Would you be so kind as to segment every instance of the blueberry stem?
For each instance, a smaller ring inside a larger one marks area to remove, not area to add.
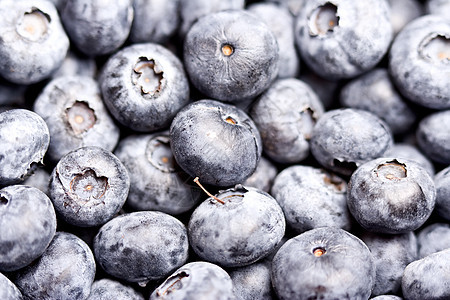
[[[209,196],[217,201],[222,204],[225,204],[225,202],[208,192],[201,184],[199,181],[199,177],[196,177],[193,181]]]

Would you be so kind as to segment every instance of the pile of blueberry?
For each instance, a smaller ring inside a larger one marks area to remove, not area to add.
[[[33,299],[111,299],[256,300],[281,299],[450,299],[450,1],[442,0],[169,0],[75,0],[2,0],[0,7],[0,247],[0,300]]]

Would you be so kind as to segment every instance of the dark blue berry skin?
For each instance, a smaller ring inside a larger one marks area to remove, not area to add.
[[[21,291],[25,300],[40,299],[44,300],[49,299],[86,299],[89,295],[94,278],[96,269],[94,257],[89,247],[79,238],[72,234],[64,232],[57,232],[54,238],[42,256],[30,265],[18,271],[15,275],[14,282]]]
[[[200,100],[189,105],[182,109],[174,119],[170,127],[170,144],[175,158],[180,167],[192,177],[199,177],[202,183],[225,187],[241,183],[254,172],[261,156],[262,148],[261,137],[253,121],[241,110],[234,106],[211,100]]]
[[[256,188],[268,193],[269,193],[275,178],[278,173],[276,166],[269,160],[262,156],[260,159],[256,169],[254,173],[243,182],[243,186],[248,186]]]
[[[294,78],[276,80],[254,103],[250,113],[251,118],[253,119],[261,135],[264,152],[268,157],[277,162],[282,163],[297,163],[305,159],[310,154],[310,146],[309,142],[314,125],[324,112],[323,106],[316,94],[306,83]]]
[[[180,17],[179,13],[181,0],[169,0],[165,1],[151,0],[133,0],[134,16],[132,26],[130,31],[129,40],[133,43],[141,43],[150,42],[164,44],[176,33],[180,23]]]
[[[435,210],[437,214],[438,214],[446,220],[450,222],[450,166],[445,168],[436,174],[434,178],[436,189],[436,205]]]
[[[281,240],[285,231],[285,221],[282,210],[274,198],[264,192],[254,188],[237,185],[236,187],[223,191],[215,196],[224,203],[210,197],[199,205],[193,212],[189,220],[188,231],[190,244],[195,252],[201,259],[227,267],[236,267],[248,265],[265,257],[272,252]]]
[[[417,237],[419,252],[418,258],[423,258],[433,253],[441,251],[450,248],[450,224],[444,223],[433,223],[425,227],[424,227],[418,232]]]
[[[277,176],[272,187],[271,193],[278,202],[283,210],[288,225],[298,233],[300,233],[314,228],[328,226],[350,230],[352,220],[347,207],[346,195],[347,189],[347,183],[341,178],[324,170],[308,166],[295,165],[287,168],[280,172]]]
[[[259,299],[260,300],[269,300],[276,299],[272,288],[271,279],[271,270],[270,261],[266,260],[262,260],[247,266],[230,270],[229,273],[233,283],[234,292],[236,299],[247,300]]]
[[[390,21],[389,6],[387,1],[369,0],[359,1],[343,0],[330,2],[325,0],[313,0],[305,3],[297,18],[295,28],[297,46],[305,63],[315,72],[321,76],[330,79],[338,79],[354,77],[373,68],[386,54],[392,38],[392,29]]]
[[[109,300],[113,299],[128,300],[144,300],[143,295],[136,291],[131,287],[125,285],[115,280],[105,278],[98,280],[93,282],[89,296],[86,300]]]
[[[14,283],[9,280],[6,276],[1,273],[0,274],[0,299],[5,300],[23,300],[22,295],[20,291],[14,284]]]
[[[105,272],[117,278],[132,282],[138,282],[145,285],[149,280],[162,279],[187,262],[188,254],[188,238],[186,228],[179,220],[165,213],[153,211],[144,211],[121,215],[111,220],[101,227],[94,240],[93,248],[96,259]]]
[[[450,164],[450,131],[447,129],[450,128],[450,110],[446,110],[442,111],[436,112],[430,114],[421,120],[416,131],[416,135],[418,146],[430,160],[443,164],[448,165]]]
[[[0,23],[0,38],[2,42],[0,45],[0,60],[2,63],[0,66],[0,75],[9,81],[20,84],[30,84],[35,83],[51,76],[52,73],[57,70],[62,63],[69,48],[69,40],[61,24],[59,16],[55,7],[51,2],[43,0],[28,0],[18,2],[10,0],[3,1],[0,10],[2,17]]]
[[[450,75],[450,66],[445,55],[449,50],[450,22],[436,15],[426,15],[412,21],[406,26],[402,30],[396,37],[389,52],[389,70],[395,84],[403,95],[412,101],[426,107],[437,109],[446,109],[450,108],[450,86],[447,81]]]
[[[61,157],[69,152],[84,146],[96,146],[104,148],[110,151],[114,149],[119,139],[119,128],[114,122],[104,104],[96,81],[90,77],[82,76],[62,76],[54,79],[48,83],[36,99],[34,103],[34,111],[44,119],[49,129],[51,138],[49,148],[47,154],[51,161],[56,162],[61,159]]]
[[[50,136],[48,127],[44,120],[37,114],[29,110],[21,109],[11,109],[0,114],[0,186],[18,183],[24,180],[32,170],[34,164],[41,164],[49,146]]]
[[[0,190],[0,271],[14,271],[26,266],[41,255],[49,245],[55,234],[56,230],[56,217],[54,208],[48,196],[36,188],[28,186],[18,185],[11,185]]]
[[[67,222],[74,225],[85,227],[101,225],[113,218],[117,214],[124,204],[127,198],[130,182],[128,171],[118,158],[109,151],[99,147],[90,146],[79,148],[64,155],[53,170],[50,181],[49,189],[50,197],[59,216]]]
[[[122,49],[109,57],[100,75],[99,82],[104,102],[116,120],[135,131],[146,132],[154,131],[168,127],[173,118],[180,109],[189,103],[189,84],[181,62],[174,54],[161,45],[150,43],[134,44]]]
[[[330,227],[323,227],[308,231],[288,240],[278,251],[272,262],[272,284],[280,300],[291,299],[368,299],[371,294],[375,278],[375,264],[372,254],[365,244],[357,237],[341,229]]]
[[[275,36],[266,24],[255,15],[243,10],[231,10],[209,14],[201,18],[191,27],[184,41],[184,62],[186,70],[192,84],[207,97],[228,102],[239,102],[257,96],[267,88],[277,76],[279,67],[279,50],[277,41]]]
[[[404,269],[410,263],[418,259],[418,249],[416,236],[411,232],[399,235],[385,235],[365,232],[359,236],[363,242],[367,245],[374,258],[376,273],[374,287],[372,292],[372,296],[375,296],[387,294],[393,294],[398,295],[401,290],[401,282]]]
[[[229,274],[223,269],[217,265],[208,262],[200,261],[196,261],[184,265],[177,270],[172,274],[158,287],[152,293],[149,300],[156,300],[160,299],[169,300],[181,300],[185,299],[208,300],[212,299],[221,300],[230,300],[235,299],[233,291],[233,285]]]
[[[388,124],[393,134],[399,134],[408,131],[416,120],[416,116],[414,112],[408,104],[396,90],[389,77],[387,69],[378,68],[370,71],[359,77],[352,80],[343,87],[340,94],[340,101],[343,106],[358,109],[366,110],[376,115]]]
[[[82,0],[75,1],[65,1],[60,10],[60,15],[66,31],[69,36],[71,41],[80,51],[89,56],[97,56],[111,53],[116,50],[125,42],[129,35],[134,15],[133,4],[133,0],[119,0],[114,2],[114,6],[110,2]]]
[[[430,176],[434,176],[435,172],[434,166],[430,160],[415,146],[410,144],[402,143],[394,143],[392,147],[386,151],[385,156],[388,157],[393,157],[402,158],[410,160],[413,160],[418,163],[427,170]]]
[[[127,200],[126,205],[135,210],[155,210],[164,212],[169,214],[176,215],[187,211],[194,207],[200,199],[202,192],[197,186],[193,187],[187,183],[193,180],[177,166],[171,150],[169,136],[168,132],[159,132],[154,134],[132,135],[121,140],[115,153],[130,173],[130,189]]]
[[[393,28],[394,36],[398,34],[404,26],[408,24],[408,23],[424,14],[424,8],[421,2],[417,0],[388,0],[390,8],[390,17],[391,23]]]
[[[316,123],[313,130],[310,143],[311,151],[315,159],[324,167],[342,175],[350,176],[357,167],[366,162],[382,156],[393,144],[392,134],[387,124],[379,118],[373,114],[362,110],[349,108],[342,108],[327,111]]]
[[[425,169],[415,162],[398,158],[379,158],[361,165],[352,175],[348,184],[347,201],[350,212],[362,227],[369,231],[382,233],[395,234],[404,233],[418,229],[430,216],[435,206],[436,188],[432,178]]]
[[[442,251],[431,254],[426,257],[411,263],[405,268],[402,280],[402,290],[404,299],[413,300],[430,299],[428,300],[446,299],[450,299],[450,283],[448,270],[450,269],[450,248]]]
[[[279,65],[278,78],[289,78],[296,77],[300,71],[300,60],[296,49],[294,35],[294,17],[286,6],[278,5],[276,3],[264,2],[254,3],[247,6],[247,10],[262,19],[272,31],[276,37],[279,48]]]

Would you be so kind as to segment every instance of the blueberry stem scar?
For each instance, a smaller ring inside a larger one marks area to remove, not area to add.
[[[223,54],[226,56],[229,56],[233,54],[234,50],[232,46],[228,44],[224,44],[221,49]]]
[[[313,249],[313,252],[314,256],[319,257],[325,254],[326,252],[326,250],[325,249],[321,247],[316,247],[318,248]]]
[[[225,202],[208,192],[201,184],[199,181],[199,177],[196,177],[193,181],[209,196],[217,201],[222,204],[225,204]]]

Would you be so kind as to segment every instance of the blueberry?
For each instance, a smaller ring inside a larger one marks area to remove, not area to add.
[[[267,2],[274,2],[287,7],[292,15],[297,16],[303,7],[306,1],[307,0],[267,0]]]
[[[433,253],[450,248],[450,224],[444,223],[433,223],[428,225],[420,230],[417,236],[418,245],[419,249],[419,258],[423,258]]]
[[[28,186],[18,185],[11,185],[0,190],[0,271],[14,271],[26,266],[41,255],[49,245],[55,234],[56,230],[56,217],[54,208],[48,196],[36,188]]]
[[[271,272],[270,261],[266,260],[256,262],[250,265],[230,270],[229,273],[233,283],[234,292],[236,299],[247,300],[252,300],[256,299],[261,300],[269,300],[276,299],[273,292],[271,281]]]
[[[114,149],[119,139],[119,129],[115,124],[112,118],[105,107],[96,81],[90,77],[82,76],[62,76],[54,79],[48,83],[36,99],[34,103],[34,111],[42,117],[48,126],[51,138],[47,156],[56,163],[61,157],[67,153],[83,146],[96,146],[104,148],[110,151]]]
[[[422,3],[417,0],[388,0],[390,8],[390,19],[393,29],[394,35],[397,35],[400,30],[408,23],[416,18],[420,17],[424,13],[424,9]]]
[[[136,291],[131,287],[123,284],[118,281],[106,278],[102,278],[104,279],[97,280],[93,282],[89,296],[86,300],[109,300],[113,299],[128,300],[144,300],[143,295]]]
[[[166,1],[150,0],[133,0],[134,16],[130,32],[129,39],[132,43],[141,43],[150,42],[164,44],[176,33],[180,23],[180,8],[181,0],[170,0]]]
[[[191,181],[190,177],[185,174],[176,163],[170,147],[168,132],[160,132],[152,134],[132,135],[121,140],[115,153],[130,173],[130,189],[126,204],[133,209],[138,210],[156,210],[175,215],[186,212],[195,206],[200,199],[201,194],[200,190],[189,185],[187,181]]]
[[[260,135],[253,121],[241,110],[231,105],[212,100],[199,100],[185,107],[175,117],[170,127],[170,144],[176,161],[184,171],[193,177],[199,177],[203,183],[219,186],[231,186],[242,182],[254,172],[261,156],[262,148]]]
[[[69,48],[69,40],[61,24],[58,13],[53,3],[45,0],[26,0],[18,1],[8,0],[2,2],[0,13],[2,16],[0,23],[0,38],[2,42],[0,45],[0,75],[12,82],[20,84],[30,84],[35,83],[49,77],[53,72],[57,70],[62,63]]]
[[[432,178],[422,166],[413,161],[397,158],[379,158],[368,162],[360,166],[352,175],[348,184],[347,201],[350,212],[362,227],[369,231],[393,234],[404,233],[418,229],[430,217],[435,205],[436,189]]]
[[[277,76],[279,63],[279,52],[276,38],[267,25],[255,15],[243,10],[230,10],[209,14],[201,18],[191,27],[184,41],[184,62],[187,73],[193,85],[207,97],[230,102],[237,102],[257,96],[267,88]]]
[[[445,111],[434,112],[428,115],[421,120],[416,131],[417,142],[419,147],[430,160],[446,165],[450,164],[450,131],[447,129],[450,128],[450,110],[443,110]]]
[[[271,193],[278,202],[283,210],[288,225],[297,232],[300,233],[314,228],[328,226],[336,227],[349,230],[351,226],[351,217],[348,211],[346,198],[347,184],[342,178],[333,174],[320,169],[309,166],[293,165],[280,172],[277,176],[272,187]]]
[[[26,178],[30,173],[35,165],[42,163],[45,155],[49,146],[50,136],[48,127],[44,120],[36,113],[25,109],[13,109],[0,113],[0,186],[18,183]]]
[[[36,168],[30,176],[25,179],[21,184],[31,186],[36,188],[48,195],[49,195],[49,187],[50,175],[48,171],[46,169],[42,168]]]
[[[154,290],[149,299],[150,300],[164,299],[167,300],[185,299],[208,300],[212,299],[219,300],[228,300],[235,299],[233,292],[233,287],[231,279],[228,273],[220,267],[212,263],[201,261],[196,261],[184,265],[177,270],[172,274],[158,287]]]
[[[121,215],[114,218],[101,227],[94,240],[93,248],[96,259],[105,272],[117,278],[132,282],[138,282],[145,285],[149,280],[162,279],[187,262],[188,254],[188,238],[186,228],[179,220],[165,213],[152,211],[144,211]]]
[[[291,78],[276,80],[255,102],[251,110],[250,115],[254,121],[261,135],[263,143],[264,153],[274,161],[282,163],[297,163],[303,160],[309,155],[310,149],[309,141],[316,121],[322,116],[324,109],[319,99],[313,90],[305,83],[297,79]]]
[[[82,55],[75,51],[69,51],[66,56],[58,70],[52,74],[52,78],[56,78],[64,76],[83,76],[88,77],[95,78],[97,74],[97,67],[95,59],[91,57],[86,57]]]
[[[425,0],[425,9],[426,13],[435,15],[434,14],[442,16],[448,19],[450,15],[450,4],[448,0]]]
[[[386,123],[373,114],[362,110],[349,108],[342,108],[330,110],[323,114],[316,123],[313,129],[310,143],[311,151],[314,157],[322,166],[340,174],[348,176],[359,166],[364,163],[371,160],[382,156],[391,147],[393,143],[391,131]]]
[[[264,192],[254,188],[238,186],[220,192],[215,197],[211,197],[204,201],[194,210],[190,218],[188,226],[189,241],[194,251],[201,259],[227,267],[235,267],[248,265],[265,257],[273,251],[285,233],[285,221],[282,210],[274,198]]]
[[[99,82],[104,102],[112,114],[119,122],[133,130],[144,132],[154,131],[168,127],[176,113],[189,102],[189,88],[188,81],[181,62],[174,54],[161,45],[150,43],[134,44],[120,50],[113,55],[109,57],[100,75]]]
[[[375,296],[377,297],[370,298],[370,300],[400,300],[404,299],[400,297],[395,295],[381,295],[379,296]]]
[[[316,94],[319,98],[325,108],[330,109],[335,106],[336,98],[337,93],[338,95],[338,89],[342,88],[339,80],[329,80],[321,77],[316,74],[312,71],[307,68],[303,68],[299,78],[301,80],[311,87]]]
[[[126,201],[130,184],[130,179],[127,170],[120,160],[109,151],[99,147],[90,146],[79,148],[64,155],[53,170],[50,181],[49,190],[51,199],[59,216],[68,223],[80,226],[97,226],[105,223],[116,215]]]
[[[372,292],[372,296],[376,296],[386,294],[398,294],[401,290],[401,283],[403,272],[406,266],[418,258],[418,249],[416,236],[411,232],[398,235],[385,235],[366,232],[359,236],[368,247],[374,258],[376,273],[374,287]]]
[[[278,172],[277,167],[269,160],[264,157],[261,157],[258,164],[256,169],[252,175],[245,180],[242,184],[246,186],[254,187],[268,193],[272,186],[274,180]]]
[[[120,47],[126,40],[130,32],[134,14],[133,5],[133,0],[116,0],[113,5],[106,1],[77,0],[79,1],[66,1],[61,6],[60,12],[62,21],[72,43],[83,53],[90,56],[98,56],[112,53]]]
[[[392,147],[386,151],[385,156],[390,157],[395,157],[402,158],[410,160],[413,160],[418,163],[427,170],[430,176],[434,176],[435,172],[434,166],[430,160],[415,146],[410,144],[402,143],[394,143]]]
[[[20,290],[4,275],[0,273],[0,299],[7,300],[19,300],[23,299]]]
[[[94,257],[89,247],[79,238],[72,234],[64,232],[57,232],[52,241],[41,257],[25,268],[17,272],[14,282],[21,291],[25,299],[86,299],[89,295],[94,278],[96,269]]]
[[[365,244],[357,237],[342,229],[330,227],[323,227],[308,231],[288,240],[277,252],[272,262],[272,284],[280,300],[289,299],[368,299],[372,291],[375,275],[375,264],[372,254]]]
[[[411,263],[405,268],[402,279],[402,290],[404,298],[409,300],[418,300],[427,299],[431,300],[438,299],[450,299],[450,283],[448,270],[450,269],[450,248],[442,251],[432,254],[426,257]]]
[[[436,213],[445,219],[445,220],[450,221],[450,165],[437,173],[434,178],[436,189],[436,205],[435,209]]]
[[[393,41],[389,54],[389,70],[395,84],[403,95],[412,101],[426,107],[437,109],[445,109],[450,108],[450,86],[447,79],[450,75],[449,59],[450,53],[450,22],[436,15],[427,15],[415,19],[403,28]]]
[[[279,65],[278,78],[287,78],[296,77],[300,71],[300,60],[296,49],[294,35],[294,17],[286,6],[278,5],[276,3],[264,2],[254,3],[247,6],[247,10],[262,19],[272,31],[276,37],[279,48]]]
[[[359,77],[352,80],[343,87],[340,94],[340,101],[343,106],[358,109],[366,110],[376,115],[387,123],[393,134],[397,134],[404,133],[410,129],[416,120],[416,115],[409,105],[396,90],[389,77],[387,69],[376,68]]]
[[[380,61],[387,52],[392,38],[392,28],[390,22],[389,7],[387,1],[369,0],[358,1],[346,0],[336,1],[315,0],[306,1],[297,18],[295,28],[297,46],[304,61],[312,70],[321,76],[330,79],[351,78],[371,69]]]

